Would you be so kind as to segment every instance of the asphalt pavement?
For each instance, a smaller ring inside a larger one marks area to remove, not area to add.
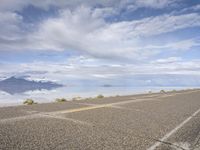
[[[39,104],[28,106],[17,106],[0,108],[0,149],[3,150],[73,150],[200,150],[200,90],[187,90],[175,92],[144,94],[103,98],[99,99],[74,101],[58,103]]]

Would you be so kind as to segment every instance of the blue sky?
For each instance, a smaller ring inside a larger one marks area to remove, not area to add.
[[[122,82],[126,82],[123,78],[128,78],[132,81],[137,79],[137,83],[142,85],[148,83],[154,84],[158,83],[155,79],[162,78],[162,84],[159,79],[159,86],[169,83],[171,78],[173,78],[173,86],[175,81],[179,84],[194,85],[199,84],[200,74],[200,0],[100,0],[46,0],[42,1],[38,0],[2,0],[0,7],[0,79],[11,76],[27,76],[31,79],[38,80],[50,80],[60,82],[64,82],[86,80],[94,80],[105,83],[118,84],[117,81]],[[189,83],[185,76],[191,79]],[[166,80],[166,75],[168,75],[168,80]]]

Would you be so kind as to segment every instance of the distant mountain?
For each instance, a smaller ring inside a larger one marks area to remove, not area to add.
[[[40,82],[34,81],[30,81],[23,78],[9,77],[11,78],[8,78],[4,80],[0,81],[0,90],[3,91],[4,91],[10,94],[23,93],[27,91],[40,90],[44,89],[49,90],[60,87],[64,86],[63,85],[51,82],[46,82],[38,81]]]
[[[109,84],[106,84],[102,85],[102,87],[112,87],[114,86]]]

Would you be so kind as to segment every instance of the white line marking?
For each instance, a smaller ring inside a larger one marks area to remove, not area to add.
[[[77,120],[76,119],[61,117],[63,116],[58,116],[42,113],[38,113],[40,114],[35,114],[29,115],[18,117],[12,118],[2,119],[1,118],[0,123],[4,124],[2,123],[8,123],[24,120],[28,119],[32,119],[45,118],[43,117],[47,118],[51,118],[65,120],[70,121],[75,123],[79,123],[79,124],[91,126],[91,124],[86,122]]]
[[[200,112],[200,109],[199,109],[195,112],[189,117],[180,124],[178,126],[168,133],[162,138],[157,142],[149,148],[146,150],[154,150],[163,143],[162,142],[162,141],[165,142],[165,140],[166,140],[178,130],[181,128],[195,116]],[[159,142],[160,140],[161,142]]]
[[[79,124],[91,126],[93,124],[82,121],[74,119],[61,116],[53,115],[47,114],[43,114],[43,116],[45,116],[49,118],[59,119],[64,120],[70,121],[75,123],[79,123]]]
[[[40,114],[32,114],[34,115],[29,115],[17,117],[11,118],[2,119],[1,118],[0,123],[7,123],[11,122],[24,120],[29,119],[39,118],[42,117]]]

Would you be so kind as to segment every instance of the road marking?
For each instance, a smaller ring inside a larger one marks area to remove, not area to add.
[[[155,100],[159,101],[163,98],[172,96],[176,95],[196,92],[198,91],[188,91],[188,92],[173,94],[175,95],[162,95],[159,97],[144,98],[140,98],[140,99],[135,98],[131,100],[124,101],[118,102],[107,104],[98,104],[90,105],[86,107],[74,109],[64,110],[52,112],[47,113],[45,114],[52,115],[56,115],[68,113],[72,113],[77,112],[90,110],[95,109],[109,107],[114,108],[118,105],[121,105],[130,103],[134,103],[146,101],[157,101]],[[32,114],[30,115],[17,117],[4,119],[0,119],[0,123],[3,123],[8,122],[22,120],[27,119],[31,118],[30,119],[38,117],[41,117],[42,113],[38,113],[36,114]]]
[[[91,106],[80,108],[65,110],[53,112],[48,113],[51,114],[55,114],[53,115],[61,114],[72,113],[77,112],[90,110],[95,109],[109,107],[113,107],[113,108],[117,105],[121,105],[130,103],[134,103],[146,101],[158,100],[160,99],[154,99],[151,98],[147,99],[138,99],[130,100],[119,102],[107,104],[97,104],[93,106],[93,105]]]
[[[76,123],[89,126],[92,126],[92,124],[87,122],[82,121],[74,119],[61,116],[55,115],[45,114],[41,114],[46,117],[51,118],[57,119],[70,121]]]
[[[92,124],[82,121],[77,120],[75,119],[63,117],[62,116],[52,115],[44,113],[37,113],[39,114],[35,114],[23,116],[11,118],[3,119],[0,120],[0,123],[4,124],[5,123],[9,123],[13,122],[18,121],[29,119],[35,119],[47,117],[45,118],[51,118],[65,120],[80,124],[85,125],[91,126]]]
[[[109,107],[113,105],[111,104],[103,104],[99,105],[91,106],[80,108],[72,109],[59,111],[53,112],[48,113],[51,114],[55,114],[53,115],[60,114],[71,113],[83,111],[95,109],[106,107]]]
[[[47,115],[56,115],[68,113],[71,113],[83,111],[95,109],[109,107],[113,107],[111,106],[117,105],[133,102],[145,101],[143,100],[145,99],[139,99],[137,100],[132,100],[120,102],[108,104],[104,104],[91,106],[81,108],[73,109],[58,111],[53,112],[45,113]],[[39,112],[36,114],[30,114],[25,116],[21,116],[12,118],[0,119],[0,123],[5,123],[15,121],[23,120],[27,119],[38,118],[43,116],[44,117],[44,113],[39,113]],[[145,100],[147,100],[146,98]]]
[[[31,114],[33,115],[29,115],[17,117],[11,118],[2,119],[1,118],[0,123],[7,123],[15,121],[19,121],[27,119],[31,119],[43,117],[39,114]]]
[[[135,100],[130,100],[126,101],[113,103],[107,104],[94,105],[81,108],[73,109],[58,111],[46,113],[39,113],[39,112],[36,114],[30,114],[29,112],[29,115],[16,117],[12,118],[2,119],[0,119],[0,123],[5,123],[9,122],[22,120],[29,119],[38,118],[43,116],[44,117],[46,115],[55,115],[53,116],[61,114],[72,113],[77,112],[90,110],[95,109],[109,107],[114,107],[112,106],[116,107],[114,106],[119,105],[135,102],[141,102],[147,100],[145,101],[150,100],[154,100],[152,99],[136,99],[138,100],[133,99]]]
[[[173,143],[172,148],[177,149],[175,150],[180,150],[180,148],[186,150],[190,150],[190,145],[191,147],[190,143],[186,142],[179,142],[177,143]]]
[[[161,94],[160,93],[156,95],[152,95],[142,96],[142,98],[152,98],[161,96]]]
[[[161,142],[164,142],[172,135],[178,130],[181,128],[187,123],[200,112],[200,109],[199,109],[195,112],[189,117],[180,124],[175,128],[168,133],[157,142],[149,148],[146,150],[154,150],[159,146],[163,143]]]
[[[89,106],[81,108],[71,109],[67,110],[57,111],[49,113],[50,114],[55,114],[53,115],[59,114],[72,113],[77,112],[90,110],[95,109],[109,107],[113,107],[113,108],[117,105],[121,105],[125,104],[134,103],[146,101],[154,101],[159,100],[157,101],[162,100],[159,98],[164,98],[168,96],[166,95],[164,96],[152,98],[139,98],[141,99],[133,98],[134,99],[118,102],[106,104],[96,104]],[[172,96],[171,94],[170,96]]]
[[[151,98],[147,98],[149,99],[138,99],[125,101],[114,103],[111,104],[114,105],[121,105],[130,103],[134,103],[146,101],[159,100],[157,98],[153,99]]]

